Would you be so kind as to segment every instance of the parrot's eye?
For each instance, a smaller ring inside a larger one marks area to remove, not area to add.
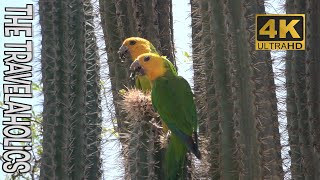
[[[145,56],[144,59],[145,63],[146,62],[150,60],[150,56]]]
[[[136,43],[136,41],[132,40],[128,43],[131,45],[135,45]]]

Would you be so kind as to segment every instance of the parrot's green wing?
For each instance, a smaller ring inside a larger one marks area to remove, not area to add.
[[[185,179],[185,175],[183,171],[184,166],[185,162],[185,157],[187,150],[187,148],[191,151],[200,159],[201,156],[198,147],[198,145],[194,143],[192,136],[193,131],[197,131],[197,121],[196,110],[191,89],[187,81],[181,77],[174,75],[171,71],[171,74],[157,79],[154,81],[152,91],[152,103],[155,109],[160,115],[162,119],[167,125],[172,132],[166,154],[165,164],[166,166],[166,179],[170,180]]]
[[[165,76],[161,77],[154,81],[154,86],[152,90],[152,102],[155,108],[166,123],[170,128],[170,126],[178,129],[187,135],[191,135],[193,131],[193,124],[197,121],[196,116],[196,111],[194,103],[191,89],[189,85],[185,79],[179,76]]]
[[[192,139],[192,135],[193,131],[197,131],[197,119],[196,108],[193,99],[193,95],[190,87],[187,81],[183,77],[172,75],[158,78],[154,82],[152,90],[152,102],[154,107],[171,131],[183,140],[191,151],[193,151],[194,145]]]

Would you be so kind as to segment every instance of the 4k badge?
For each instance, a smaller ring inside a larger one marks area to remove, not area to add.
[[[256,17],[256,50],[305,50],[305,14],[287,14],[279,15],[261,14],[257,14]]]

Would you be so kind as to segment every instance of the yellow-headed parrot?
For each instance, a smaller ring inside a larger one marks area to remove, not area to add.
[[[143,38],[137,37],[131,37],[124,40],[121,47],[120,47],[118,52],[120,56],[121,59],[129,58],[133,61],[140,55],[144,53],[152,53],[159,54],[153,44],[147,40]],[[136,75],[135,78],[135,86],[136,88],[141,90],[144,92],[151,91],[151,84],[149,80],[146,76],[142,75]],[[168,60],[164,57],[169,65],[173,70],[174,74],[177,74],[173,64]],[[168,130],[168,128],[165,123],[162,123],[163,128],[163,132],[166,134]]]
[[[120,56],[121,59],[128,58],[129,58],[133,61],[140,55],[144,53],[154,53],[159,55],[159,54],[156,49],[152,44],[152,43],[147,40],[143,38],[137,37],[131,37],[124,40],[121,47],[120,47],[118,52]],[[150,82],[146,77],[146,76],[137,75],[135,78],[135,84],[136,88],[140,89],[144,92],[149,91],[151,90],[151,86]],[[167,60],[170,65],[174,70],[175,74],[177,72],[174,68],[173,64],[168,60]]]
[[[152,89],[151,93],[152,103],[155,109],[159,114],[162,119],[167,125],[172,132],[165,159],[167,179],[185,179],[185,174],[183,173],[183,169],[185,162],[185,156],[188,149],[199,159],[201,159],[201,154],[198,148],[198,140],[197,133],[198,123],[196,109],[191,88],[187,81],[182,77],[177,75],[168,63],[165,58],[153,53],[146,53],[139,56],[131,65],[130,69],[137,72],[141,75],[145,75],[152,83]]]

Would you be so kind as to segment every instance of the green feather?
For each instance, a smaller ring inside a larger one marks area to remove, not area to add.
[[[183,77],[172,74],[171,75],[167,74],[167,75],[158,78],[153,82],[152,97],[152,101],[155,108],[156,108],[160,115],[170,128],[177,128],[185,134],[191,137],[193,130],[197,130],[197,121],[196,110],[191,89],[187,81]]]
[[[146,76],[136,76],[135,81],[135,85],[137,89],[141,89],[145,94],[146,92],[151,90],[151,84],[149,80]]]
[[[152,104],[162,119],[168,126],[172,133],[166,155],[166,164],[168,172],[167,173],[170,178],[178,174],[179,177],[185,177],[182,170],[185,165],[185,156],[188,148],[191,151],[200,159],[201,156],[197,144],[195,144],[192,138],[192,134],[197,132],[198,124],[196,109],[193,98],[193,94],[190,86],[186,80],[182,77],[177,75],[170,65],[167,60],[162,57],[165,62],[166,73],[163,76],[159,77],[153,81],[152,95]],[[176,177],[172,179],[177,179]]]

